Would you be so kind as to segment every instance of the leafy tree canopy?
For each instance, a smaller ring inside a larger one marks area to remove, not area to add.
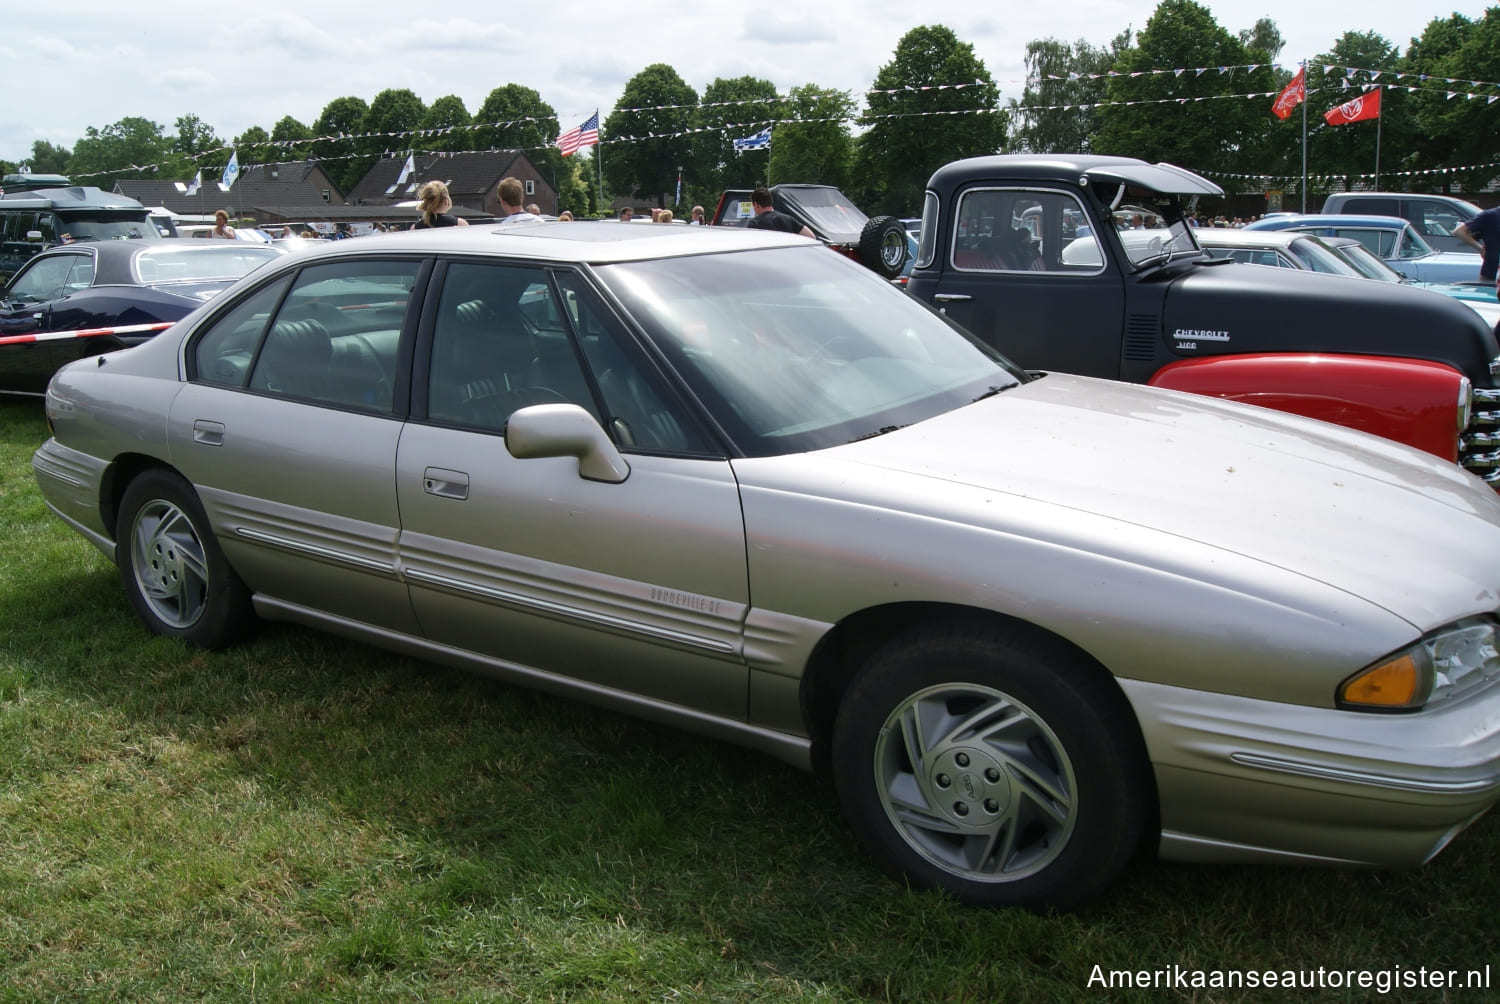
[[[859,123],[868,127],[858,143],[858,159],[873,202],[865,211],[910,215],[920,207],[927,180],[938,166],[956,159],[999,152],[1005,145],[1009,116],[1000,103],[998,89],[983,62],[974,53],[972,45],[959,40],[951,29],[939,25],[914,28],[899,41],[892,61],[878,72]]]
[[[602,138],[629,137],[633,140],[609,146],[603,162],[607,188],[617,192],[628,192],[632,197],[652,199],[662,206],[674,190],[679,167],[691,175],[697,171],[693,159],[693,138],[689,133],[697,109],[698,95],[670,65],[657,63],[647,67],[628,81],[616,109],[603,123]]]

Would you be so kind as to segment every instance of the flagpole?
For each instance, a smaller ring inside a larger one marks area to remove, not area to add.
[[[1374,189],[1376,192],[1380,191],[1380,156],[1381,134],[1383,123],[1383,114],[1377,118],[1377,140],[1375,162],[1375,170]]]
[[[1306,79],[1305,75],[1306,69],[1306,60],[1302,60],[1301,65],[1304,76],[1304,97],[1301,103],[1302,107],[1302,167],[1301,190],[1301,212],[1305,214],[1307,210],[1307,143],[1308,134],[1307,121]]]

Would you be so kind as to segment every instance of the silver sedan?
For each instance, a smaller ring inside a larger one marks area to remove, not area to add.
[[[210,649],[242,639],[260,617],[292,621],[713,735],[828,774],[856,835],[889,872],[977,903],[1069,908],[1105,890],[1144,840],[1166,858],[1391,866],[1423,863],[1500,797],[1500,497],[1457,467],[1382,439],[1257,408],[1061,374],[1026,374],[868,270],[803,239],[760,231],[569,224],[434,230],[338,244],[277,261],[147,344],[62,369],[47,392],[52,437],[34,455],[37,479],[51,509],[117,563],[129,601],[150,629]]]

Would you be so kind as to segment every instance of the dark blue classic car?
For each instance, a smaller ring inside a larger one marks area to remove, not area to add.
[[[0,295],[0,392],[41,395],[52,373],[66,362],[140,343],[187,314],[244,275],[286,252],[271,245],[224,241],[163,239],[143,241],[97,241],[69,243],[38,254],[16,273]]]

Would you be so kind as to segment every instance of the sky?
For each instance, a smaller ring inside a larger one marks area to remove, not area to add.
[[[13,90],[0,106],[0,161],[25,162],[36,139],[71,149],[90,126],[101,129],[126,117],[145,117],[173,135],[177,118],[192,113],[227,142],[254,124],[269,130],[286,114],[310,126],[331,100],[348,95],[370,101],[382,90],[408,88],[429,105],[440,96],[457,95],[473,115],[494,88],[511,82],[532,88],[557,111],[563,130],[579,124],[597,108],[606,118],[630,78],[651,63],[665,62],[699,93],[714,79],[747,75],[771,80],[782,94],[805,83],[863,94],[907,31],[920,25],[943,24],[973,48],[999,86],[1002,101],[1022,95],[1027,42],[1046,37],[1103,47],[1125,28],[1144,29],[1158,0],[1076,0],[1064,3],[1003,3],[830,0],[787,7],[688,2],[572,0],[557,6],[449,0],[434,7],[386,0],[204,4],[163,0],[138,5],[109,0],[69,0],[65,18],[43,4],[12,4],[0,17],[0,63]],[[1231,34],[1270,16],[1287,42],[1277,62],[1289,66],[1327,51],[1345,31],[1375,31],[1404,51],[1433,18],[1456,12],[1479,20],[1487,5],[1479,0],[1446,0],[1430,8],[1419,0],[1365,0],[1351,4],[1283,0],[1199,0]]]

